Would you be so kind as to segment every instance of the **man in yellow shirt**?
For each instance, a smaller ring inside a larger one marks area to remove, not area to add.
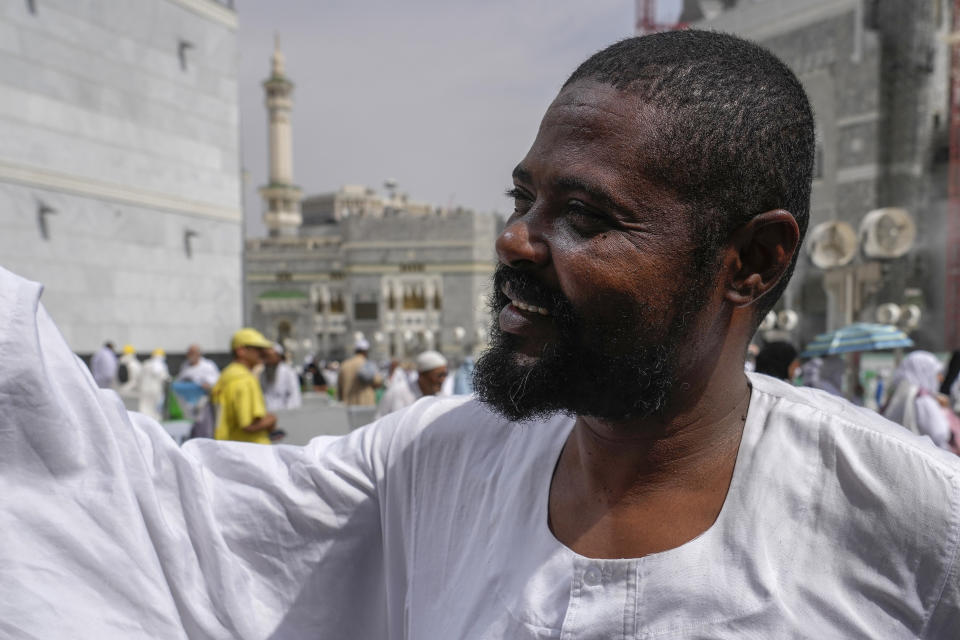
[[[261,333],[251,328],[244,328],[234,334],[231,343],[234,359],[222,372],[211,393],[214,402],[219,405],[219,418],[214,437],[219,440],[231,440],[270,444],[270,432],[276,428],[276,417],[266,411],[262,390],[258,380],[251,370],[262,362],[264,351],[272,345]]]

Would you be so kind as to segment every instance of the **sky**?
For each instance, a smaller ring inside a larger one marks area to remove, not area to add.
[[[396,179],[399,191],[437,206],[462,206],[485,212],[508,212],[511,204],[503,194],[510,185],[510,173],[532,143],[544,111],[568,75],[590,54],[633,33],[634,0],[491,0],[468,2],[460,0],[235,0],[239,21],[239,79],[242,157],[245,174],[244,202],[249,236],[264,235],[262,202],[255,189],[266,182],[267,119],[261,83],[269,72],[274,33],[279,33],[289,78],[295,83],[293,114],[294,176],[305,195],[333,191],[345,184],[362,184],[381,190],[385,179]]]

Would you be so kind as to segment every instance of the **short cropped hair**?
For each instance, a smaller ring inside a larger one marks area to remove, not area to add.
[[[760,213],[781,208],[794,215],[802,240],[807,230],[814,157],[814,118],[805,92],[793,72],[767,49],[732,35],[697,30],[683,30],[625,39],[591,56],[567,79],[564,88],[580,80],[596,81],[637,95],[659,113],[654,141],[645,141],[646,177],[670,188],[693,216],[692,226],[698,246],[695,256],[697,270],[712,277],[716,273],[718,251],[732,232]],[[799,246],[785,274],[773,289],[759,300],[754,320],[758,323],[774,305],[789,282],[799,254]]]

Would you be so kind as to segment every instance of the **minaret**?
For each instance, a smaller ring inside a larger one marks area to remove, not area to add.
[[[271,236],[296,235],[302,221],[300,200],[302,191],[293,184],[292,153],[292,134],[290,118],[293,84],[284,75],[284,58],[279,46],[279,35],[276,35],[272,62],[271,76],[263,82],[269,117],[269,183],[259,190],[267,205],[264,220]]]

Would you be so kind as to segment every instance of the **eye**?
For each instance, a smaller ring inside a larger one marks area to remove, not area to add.
[[[566,217],[575,228],[584,232],[597,231],[611,227],[609,216],[593,208],[578,200],[569,200],[566,205]]]
[[[506,190],[506,196],[514,200],[515,213],[518,212],[522,212],[529,208],[534,199],[529,193],[522,189],[516,186]]]

